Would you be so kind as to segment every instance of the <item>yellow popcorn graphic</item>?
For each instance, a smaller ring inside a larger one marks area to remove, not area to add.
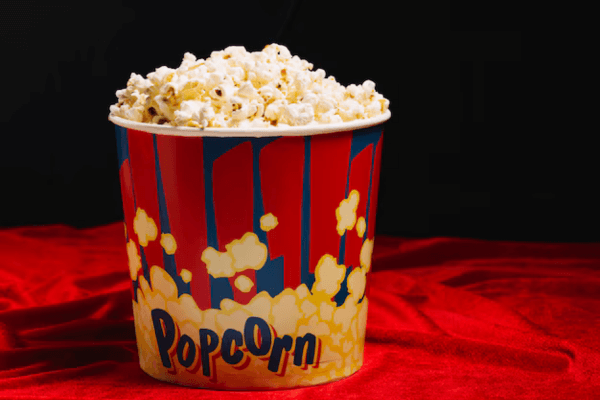
[[[365,289],[366,281],[366,270],[362,268],[355,268],[349,275],[347,281],[347,285],[349,293],[355,301],[359,301],[362,297],[364,293]]]
[[[138,272],[142,267],[140,254],[139,256],[138,252],[137,245],[131,238],[127,244],[127,250],[128,262],[131,280],[136,280],[137,278]]]
[[[254,285],[254,284],[251,279],[246,276],[242,275],[239,275],[235,280],[235,286],[241,291],[245,293],[247,293],[251,290]]]
[[[341,201],[339,206],[336,210],[337,227],[336,228],[339,235],[342,236],[346,230],[352,230],[356,222],[356,211],[358,206],[360,195],[357,190],[352,190],[349,194],[348,198]]]
[[[192,272],[186,269],[182,269],[180,273],[180,275],[182,279],[185,283],[189,283],[190,282],[192,278]]]
[[[323,302],[320,306],[320,318],[325,321],[329,321],[332,318],[334,309],[333,305]]]
[[[287,288],[273,297],[266,291],[259,292],[245,305],[227,297],[221,301],[218,308],[200,309],[192,296],[185,293],[179,295],[177,286],[169,274],[159,266],[151,266],[149,282],[144,276],[139,276],[136,299],[133,303],[137,340],[142,370],[159,379],[197,386],[219,388],[226,381],[228,388],[265,387],[273,388],[324,382],[344,377],[356,372],[362,366],[368,300],[365,296],[366,276],[370,268],[373,239],[365,239],[360,254],[360,267],[353,268],[347,279],[348,294],[341,304],[334,301],[342,286],[347,270],[332,254],[323,254],[315,267],[313,287],[302,284],[295,288]],[[254,287],[254,281],[239,272],[247,270],[259,270],[264,266],[268,256],[266,247],[252,231],[247,233],[227,244],[223,253],[209,246],[202,252],[201,259],[212,277],[236,277],[233,285],[242,292],[247,293]],[[340,203],[338,223],[345,230],[354,229],[359,196],[356,190]],[[128,255],[136,275],[141,265],[135,242],[128,242]],[[161,234],[161,244],[166,253],[177,250],[175,238],[167,234]],[[182,269],[179,274],[184,282],[189,283],[193,274],[187,269]],[[267,213],[261,220],[261,228],[275,227]],[[149,221],[143,210],[135,217],[140,221]],[[356,227],[359,235],[365,231],[360,218]]]
[[[215,278],[220,277],[232,277],[237,273],[249,269],[258,270],[263,267],[267,259],[267,249],[265,245],[261,243],[254,232],[248,232],[243,235],[241,239],[236,239],[225,246],[226,252],[220,252],[212,247],[207,247],[202,254],[201,259],[206,265],[208,273]]]
[[[172,234],[166,233],[162,233],[161,236],[160,243],[166,253],[166,254],[171,255],[175,254],[177,248],[177,244]]]
[[[233,257],[227,252],[220,252],[211,247],[207,247],[202,254],[201,259],[206,265],[208,273],[215,278],[222,277],[232,277],[235,273],[233,266]]]
[[[278,224],[278,219],[271,213],[270,213],[263,215],[260,219],[260,226],[263,231],[269,231],[275,228]]]
[[[137,208],[136,214],[133,222],[134,228],[134,232],[138,235],[139,244],[144,247],[148,246],[148,242],[156,239],[158,231],[157,232],[157,227],[153,219],[149,217],[145,211],[141,208]]]
[[[366,239],[363,243],[361,249],[359,258],[361,266],[366,269],[366,272],[369,272],[371,266],[372,252],[373,254],[374,239]]]
[[[315,282],[313,286],[313,292],[323,292],[328,295],[333,295],[339,291],[342,282],[345,276],[346,269],[344,265],[337,265],[337,259],[330,255],[326,254],[319,261],[315,271]]]
[[[357,222],[356,225],[356,230],[359,237],[363,238],[365,233],[366,227],[366,222],[364,217],[359,217]]]
[[[232,256],[234,260],[234,269],[239,272],[248,269],[258,270],[263,266],[267,258],[267,249],[265,245],[260,242],[256,234],[252,232],[247,232],[241,239],[232,241],[230,244],[226,245],[226,249]]]

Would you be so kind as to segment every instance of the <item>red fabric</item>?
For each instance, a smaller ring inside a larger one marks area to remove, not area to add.
[[[378,399],[600,399],[600,246],[596,244],[560,244],[497,242],[448,238],[408,239],[377,237],[369,290],[370,301],[364,366],[357,374],[339,382],[297,390],[240,393],[190,389],[156,381],[139,370],[132,317],[130,280],[127,267],[123,224],[118,223],[86,230],[57,226],[0,230],[0,399],[181,399],[185,398],[262,399]]]

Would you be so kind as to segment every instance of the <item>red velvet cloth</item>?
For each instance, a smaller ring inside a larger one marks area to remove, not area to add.
[[[364,367],[346,380],[311,388],[260,392],[221,392],[186,388],[156,381],[138,368],[132,316],[130,285],[122,223],[118,223],[82,231],[63,226],[28,227],[0,230],[0,399],[181,399],[185,398],[316,399],[600,399],[600,246],[596,244],[561,244],[502,242],[446,238],[416,239],[377,237],[369,290],[370,297]]]

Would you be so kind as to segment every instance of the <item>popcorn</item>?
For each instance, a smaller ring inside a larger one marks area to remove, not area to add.
[[[265,245],[259,241],[258,237],[252,232],[248,232],[239,240],[235,240],[226,246],[227,250],[231,253],[234,259],[234,268],[240,272],[246,269],[251,269],[258,270],[263,266],[267,258],[267,249]]]
[[[233,266],[233,260],[231,255],[227,252],[223,253],[218,251],[211,247],[207,247],[203,252],[201,256],[201,260],[205,263],[208,273],[215,278],[220,277],[232,277],[235,273]]]
[[[361,268],[355,268],[349,275],[347,281],[348,290],[353,299],[358,302],[362,297],[364,293],[365,289],[366,281],[366,271]]]
[[[295,332],[297,323],[303,315],[302,311],[299,308],[296,301],[296,297],[293,293],[289,293],[290,289],[286,289],[281,295],[277,296],[280,299],[271,307],[272,319],[273,325],[277,327],[277,331],[278,335],[290,334]]]
[[[239,275],[234,282],[235,286],[241,291],[245,293],[249,292],[252,288],[254,284],[251,279],[244,275]]]
[[[305,300],[301,305],[301,309],[303,312],[305,317],[311,316],[313,314],[317,311],[317,306],[313,304],[310,300]]]
[[[138,254],[137,245],[131,238],[127,244],[127,250],[128,262],[131,280],[136,280],[138,275],[139,270],[142,268],[141,259],[140,255]]]
[[[245,305],[228,298],[221,300],[218,309],[200,309],[192,296],[185,293],[179,294],[177,285],[171,276],[161,266],[151,266],[148,279],[138,274],[141,264],[136,243],[131,238],[127,245],[132,279],[138,279],[136,299],[133,303],[136,335],[142,369],[154,376],[189,383],[239,382],[240,388],[246,383],[238,377],[246,376],[250,379],[263,379],[266,373],[272,373],[269,378],[275,387],[301,381],[322,382],[355,372],[362,364],[368,300],[364,295],[374,240],[366,238],[360,252],[361,266],[353,268],[347,279],[348,295],[340,306],[334,301],[346,276],[346,266],[337,264],[337,258],[325,253],[316,265],[314,275],[315,281],[310,291],[305,283],[295,288],[287,288],[273,297],[266,291],[259,292]],[[246,294],[254,287],[254,282],[248,277],[239,273],[249,269],[258,270],[265,264],[267,255],[265,246],[252,231],[226,244],[224,253],[208,246],[202,253],[201,258],[212,277],[235,277],[234,286]],[[355,224],[348,215],[355,214],[359,196],[354,190],[340,205],[344,228]],[[139,208],[136,216],[138,236],[151,240],[153,221]],[[176,242],[172,235],[163,233],[159,242],[166,252],[176,252]],[[261,230],[271,230],[277,225],[277,218],[270,213],[261,216]],[[188,284],[193,274],[187,269],[181,269],[180,278]],[[364,236],[366,229],[364,218],[360,218],[356,224],[360,235]],[[290,347],[275,346],[274,338],[289,340]],[[262,338],[271,337],[267,342],[269,352],[262,353]],[[239,349],[241,356],[238,362],[232,358]],[[187,61],[192,65],[193,61],[190,56]]]
[[[322,292],[328,295],[332,295],[336,293],[340,290],[340,286],[345,276],[345,265],[337,265],[337,259],[330,255],[327,254],[321,257],[315,270],[315,282],[313,285],[313,291]]]
[[[359,217],[357,222],[356,225],[356,230],[359,237],[363,238],[365,233],[366,227],[366,222],[364,217]]]
[[[361,266],[366,269],[367,273],[370,269],[371,265],[371,261],[374,243],[374,239],[366,239],[363,243],[360,253],[359,258]]]
[[[181,279],[182,277],[183,282],[188,283],[190,282],[192,278],[192,272],[186,269],[182,269],[180,273]]]
[[[336,229],[339,235],[342,236],[345,232],[345,230],[352,230],[356,222],[356,212],[358,205],[360,196],[358,190],[352,190],[350,193],[348,198],[341,201],[339,206],[336,210],[336,218],[338,222]]]
[[[177,70],[163,66],[150,73],[145,77],[132,73],[126,88],[116,91],[118,102],[110,107],[110,115],[137,122],[201,128],[214,127],[238,128],[284,126],[303,126],[311,124],[326,124],[370,118],[383,114],[389,109],[389,101],[375,91],[375,82],[368,80],[360,85],[343,86],[321,69],[312,72],[313,64],[292,55],[285,46],[270,43],[262,51],[248,52],[243,46],[231,46],[221,51],[213,51],[207,59],[197,59],[192,53],[186,52]]]
[[[200,259],[205,263],[208,273],[215,278],[220,277],[233,277],[237,272],[241,272],[247,269],[259,270],[263,267],[267,259],[267,249],[265,245],[261,243],[255,233],[251,232],[246,232],[241,239],[237,239],[226,245],[226,252],[220,252],[212,247],[207,247],[203,252]]]
[[[275,228],[278,224],[277,216],[276,218],[272,213],[269,213],[264,215],[260,218],[260,225],[262,230],[265,231],[269,231]]]
[[[322,320],[327,321],[331,320],[331,319],[333,315],[334,307],[330,304],[323,302],[320,306],[320,316]]]
[[[161,236],[160,243],[164,250],[166,254],[171,255],[175,253],[177,248],[177,244],[174,238],[171,234],[166,233],[162,233]]]
[[[139,244],[144,247],[148,246],[148,242],[156,239],[157,235],[157,227],[153,219],[147,215],[147,213],[142,209],[138,207],[133,221],[134,231],[138,236]]]

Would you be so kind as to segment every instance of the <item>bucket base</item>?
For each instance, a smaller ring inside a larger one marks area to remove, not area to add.
[[[149,376],[158,380],[169,383],[192,388],[201,389],[232,391],[252,391],[293,389],[297,388],[306,387],[317,386],[342,380],[351,376],[360,370],[362,365],[358,365],[354,368],[339,376],[329,377],[323,374],[315,375],[292,375],[284,377],[254,376],[250,376],[241,371],[235,376],[230,376],[227,380],[212,381],[202,375],[195,377],[185,376],[181,374],[161,373],[158,371],[150,369],[146,369],[140,364],[141,369]]]

